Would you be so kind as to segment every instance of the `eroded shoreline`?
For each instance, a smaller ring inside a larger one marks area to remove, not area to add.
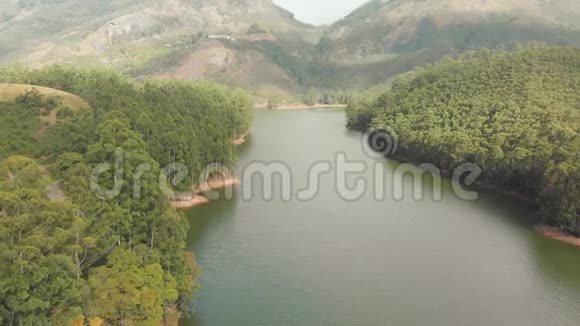
[[[201,185],[193,186],[190,192],[181,196],[181,198],[170,201],[171,206],[175,209],[185,210],[204,205],[210,202],[209,198],[203,195],[205,192],[232,188],[241,183],[239,178],[233,177],[227,178],[217,178],[209,180],[207,183]],[[251,130],[248,130],[236,139],[232,140],[232,145],[243,145],[246,141],[246,137],[250,134]]]
[[[205,192],[224,189],[229,189],[235,186],[240,184],[240,179],[234,177],[223,179],[224,178],[210,180],[205,184],[193,187],[191,191],[186,195],[182,196],[182,198],[171,201],[171,206],[176,209],[180,209],[184,210],[189,209],[200,206],[206,204],[210,202],[209,198],[203,195]]]

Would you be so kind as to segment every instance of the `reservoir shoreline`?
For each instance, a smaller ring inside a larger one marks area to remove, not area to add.
[[[477,181],[471,186],[465,187],[471,190],[487,190],[514,200],[533,206],[537,208],[536,200],[530,195],[522,193],[516,190],[506,188],[502,186],[484,182]],[[558,227],[554,227],[546,224],[539,224],[534,227],[535,231],[539,234],[547,238],[571,245],[575,246],[580,248],[580,237]],[[401,163],[412,164],[418,168],[420,164],[425,163],[420,160],[412,158],[413,154],[411,153],[399,153],[401,152],[384,157],[387,159],[392,159]],[[452,175],[451,171],[441,170],[441,176],[449,179]],[[358,127],[351,127],[347,126],[348,129],[364,133],[366,129]]]
[[[497,185],[477,181],[474,185],[465,187],[468,189],[476,191],[479,190],[486,190],[525,204],[533,206],[537,208],[537,204],[535,199],[529,195]],[[556,227],[545,224],[539,224],[533,227],[536,232],[544,237],[580,248],[580,237],[565,230],[559,227]],[[402,163],[412,164],[418,167],[421,164],[419,160],[414,160],[404,154],[397,154],[387,157]],[[442,171],[442,176],[449,179],[453,174],[449,171]],[[535,219],[539,219],[537,216]]]
[[[317,195],[311,201],[285,200],[276,193],[270,201],[256,195],[245,199],[241,192],[234,192],[232,198],[218,200],[186,212],[191,226],[188,243],[189,250],[195,253],[202,271],[200,295],[191,302],[197,313],[192,319],[182,321],[182,326],[265,325],[304,325],[369,326],[390,323],[401,325],[465,325],[482,326],[498,324],[541,326],[552,325],[556,315],[563,325],[575,325],[580,318],[580,277],[577,272],[580,250],[537,235],[529,218],[536,212],[531,206],[482,189],[478,201],[464,201],[455,196],[448,182],[443,183],[441,200],[416,200],[410,195],[396,201],[389,186],[383,200],[377,201],[370,191],[357,201],[345,201],[336,193],[336,182],[331,174],[320,177]],[[320,110],[296,112],[275,112],[268,110],[256,110],[251,140],[240,151],[239,172],[253,162],[282,161],[291,169],[294,188],[301,189],[311,172],[312,162],[333,160],[338,152],[344,152],[350,160],[383,167],[386,173],[395,173],[399,163],[367,156],[361,148],[361,135],[344,129],[344,113],[337,110]],[[374,169],[368,169],[345,180],[352,186],[357,179],[374,180]],[[246,185],[258,194],[264,185],[262,180]],[[415,182],[405,177],[402,185],[409,193]]]
[[[211,201],[202,193],[215,190],[228,189],[240,184],[239,178],[233,177],[227,178],[218,178],[209,180],[206,184],[198,185],[192,187],[190,192],[183,195],[179,198],[170,201],[171,206],[175,209],[186,210],[203,205],[207,204]],[[250,134],[251,130],[249,129],[230,143],[238,146],[244,144],[248,135]]]
[[[203,196],[203,193],[215,190],[228,189],[240,184],[240,180],[235,177],[225,178],[209,180],[205,185],[199,185],[192,187],[192,190],[181,197],[171,201],[171,206],[176,209],[186,210],[203,205],[207,204],[211,201],[205,196]]]

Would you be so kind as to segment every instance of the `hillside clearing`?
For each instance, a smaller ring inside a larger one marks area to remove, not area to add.
[[[7,102],[14,101],[19,96],[23,95],[28,91],[35,89],[42,95],[49,97],[54,96],[60,98],[63,107],[67,107],[76,112],[90,109],[89,104],[79,96],[55,89],[46,87],[32,85],[18,84],[4,84],[0,83],[0,101]]]

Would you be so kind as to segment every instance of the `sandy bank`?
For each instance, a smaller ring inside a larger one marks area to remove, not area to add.
[[[217,179],[213,179],[209,181],[205,184],[200,185],[193,189],[194,193],[198,194],[202,194],[204,192],[215,190],[225,189],[230,188],[241,183],[240,179],[235,177],[225,179],[221,178]]]
[[[242,134],[239,138],[233,140],[232,143],[232,144],[237,145],[241,145],[245,143],[246,141],[246,137],[249,135],[250,131],[251,130],[247,130],[246,132]]]
[[[192,187],[192,191],[181,196],[181,198],[171,201],[171,206],[176,209],[188,209],[209,203],[210,201],[207,197],[203,196],[203,193],[208,191],[232,188],[236,185],[240,184],[240,179],[232,177],[226,179],[222,178],[218,178],[210,180],[205,184]],[[239,138],[232,140],[232,144],[237,145],[245,144],[246,138],[250,133],[250,130],[246,130]]]
[[[192,188],[192,191],[182,196],[179,199],[171,201],[171,206],[176,209],[188,209],[200,206],[209,203],[210,201],[207,197],[203,196],[203,193],[208,191],[232,188],[236,185],[240,184],[240,180],[237,178],[231,177],[233,178],[222,179],[224,178],[210,180],[205,184],[199,185]]]
[[[200,195],[196,195],[192,194],[180,199],[171,201],[171,206],[176,209],[187,209],[203,205],[208,203],[209,199],[206,197]]]
[[[535,228],[538,233],[548,238],[552,239],[568,244],[580,247],[580,239],[572,234],[566,232],[559,229],[555,227],[541,226],[536,226]]]
[[[267,108],[273,110],[306,110],[330,108],[346,108],[346,105],[342,104],[325,105],[319,104],[315,105],[297,104],[289,104],[287,105],[282,105],[274,107],[271,108],[266,105],[258,105],[254,107],[259,108]]]

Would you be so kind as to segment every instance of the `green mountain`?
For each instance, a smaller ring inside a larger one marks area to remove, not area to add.
[[[252,24],[257,23],[277,32],[292,31],[306,26],[293,19],[292,14],[276,6],[269,0],[121,0],[114,1],[87,0],[8,0],[0,6],[0,45],[3,50],[2,57],[6,58],[11,53],[31,52],[37,54],[35,58],[45,57],[52,59],[49,52],[55,52],[56,57],[61,57],[66,50],[72,55],[102,54],[116,45],[123,42],[155,39],[168,41],[177,34],[193,34],[199,32],[214,34],[236,34],[245,33]]]
[[[191,80],[208,79],[244,88],[252,92],[256,102],[302,100],[301,95],[314,88],[345,89],[366,87],[418,66],[436,62],[442,57],[480,48],[505,48],[520,43],[539,42],[551,44],[580,46],[580,3],[575,0],[515,0],[507,2],[500,0],[373,0],[331,26],[316,27],[297,22],[291,13],[277,6],[270,0],[37,0],[9,0],[0,5],[0,62],[21,62],[35,67],[53,63],[89,66],[110,66],[136,77],[174,78]]]
[[[322,60],[348,66],[353,65],[372,66],[366,79],[372,81],[383,80],[387,76],[406,71],[415,66],[431,63],[444,56],[480,48],[498,48],[511,47],[517,43],[540,42],[555,45],[580,45],[580,2],[573,0],[477,0],[373,0],[329,28],[318,46]]]
[[[579,197],[580,172],[580,99],[577,95],[580,90],[580,49],[554,46],[538,46],[519,49],[515,51],[483,50],[470,52],[425,68],[419,68],[395,78],[391,85],[362,95],[358,101],[353,101],[347,110],[348,126],[358,129],[372,127],[388,130],[400,140],[397,155],[413,162],[430,162],[444,171],[458,171],[465,162],[474,163],[483,172],[477,181],[523,194],[536,201],[545,222],[580,235]]]
[[[290,92],[297,89],[297,84],[288,71],[273,63],[269,55],[263,55],[260,48],[255,47],[256,42],[287,43],[294,56],[300,56],[300,48],[312,49],[320,34],[317,28],[296,21],[292,14],[277,6],[271,0],[128,0],[112,1],[90,0],[18,0],[0,4],[0,61],[5,63],[18,61],[27,65],[40,66],[55,63],[61,64],[100,65],[112,66],[137,77],[147,75],[188,79],[210,79],[244,87],[255,86],[259,80],[270,88]]]

